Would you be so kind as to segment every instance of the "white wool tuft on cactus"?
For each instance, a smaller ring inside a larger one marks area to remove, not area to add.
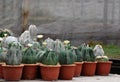
[[[94,49],[93,49],[95,56],[104,56],[104,51],[101,45],[100,44],[96,44],[98,45],[95,45]]]

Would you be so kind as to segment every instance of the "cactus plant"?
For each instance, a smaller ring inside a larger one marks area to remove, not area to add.
[[[25,31],[21,34],[19,38],[19,42],[23,45],[26,46],[26,44],[33,42],[32,41],[30,34],[31,33],[27,30]]]
[[[78,48],[74,48],[76,56],[77,56],[76,62],[82,62],[83,61],[83,57],[82,53]]]
[[[47,47],[49,49],[50,49],[54,50],[55,48],[55,43],[53,39],[49,38],[48,37],[45,41],[47,44],[46,48]]]
[[[30,25],[29,28],[30,35],[32,40],[34,40],[36,37],[38,30],[36,26],[37,25]]]
[[[95,56],[92,48],[88,47],[82,47],[81,52],[82,50],[83,57],[83,61],[87,61],[90,62],[88,61],[94,62],[95,60]]]
[[[15,43],[17,42],[11,42],[10,44],[9,42],[8,49],[5,61],[7,65],[20,65],[22,60],[22,47],[20,43],[19,42]]]
[[[76,59],[76,55],[74,54],[73,50],[67,50],[69,49],[65,50],[64,50],[59,53],[59,60],[60,64],[64,65],[64,64],[68,65],[66,64],[73,64],[74,63]]]
[[[16,42],[17,44],[18,40],[16,37],[12,36],[7,36],[9,37],[2,38],[4,39],[3,42],[3,46],[7,48],[10,43],[13,42],[15,43]]]
[[[4,49],[2,44],[3,38],[0,38],[0,62],[4,62],[5,60],[5,58],[7,50],[5,48]]]
[[[55,51],[49,50],[44,54],[46,54],[46,58],[41,61],[42,64],[49,65],[57,65],[58,63],[58,56]]]
[[[26,46],[23,50],[22,57],[22,63],[27,64],[35,64],[37,62],[36,53],[32,46],[32,44],[28,44],[27,47]]]
[[[62,42],[58,39],[56,39],[55,44],[54,52],[55,50],[58,54],[59,53],[63,50],[65,50],[65,48]]]

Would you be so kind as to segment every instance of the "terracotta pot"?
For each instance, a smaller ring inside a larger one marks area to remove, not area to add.
[[[95,75],[96,67],[97,62],[84,62],[83,64],[82,71],[82,75],[85,76],[91,76]]]
[[[58,79],[61,65],[57,64],[59,65],[46,65],[40,64],[40,70],[42,79],[45,80],[49,81],[56,80]]]
[[[3,78],[3,69],[2,65],[6,63],[0,63],[0,78]]]
[[[74,76],[75,68],[76,65],[75,64],[71,64],[69,65],[61,65],[60,74],[60,79],[67,80],[72,80],[73,76]]]
[[[36,79],[37,72],[38,64],[24,64],[23,72],[22,77],[24,79],[28,80],[32,80]]]
[[[97,63],[96,74],[99,75],[107,76],[110,72],[112,62],[110,61],[108,62],[99,62]]]
[[[6,64],[2,65],[3,67],[3,76],[5,80],[10,81],[19,81],[21,79],[22,73],[22,72],[24,65],[4,65]]]
[[[82,67],[83,62],[75,62],[75,66],[76,64],[75,68],[74,77],[77,77],[81,75]]]

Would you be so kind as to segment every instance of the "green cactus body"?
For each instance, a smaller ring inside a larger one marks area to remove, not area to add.
[[[8,49],[5,61],[7,65],[20,65],[22,60],[22,48],[21,44],[17,42],[18,43],[14,42],[12,42],[8,45]]]
[[[68,49],[61,51],[59,54],[59,60],[60,64],[64,64],[62,65],[67,64],[73,64],[75,62],[76,58],[76,56],[72,50],[69,50]]]
[[[36,54],[35,50],[31,47],[27,47],[23,50],[22,57],[23,55],[22,59],[22,63],[27,64],[35,64],[37,61]]]
[[[94,62],[95,60],[95,56],[93,52],[93,49],[89,47],[82,47],[81,51],[83,56],[83,61],[87,61],[88,62],[89,61]]]
[[[34,45],[32,46],[35,51],[36,55],[38,53],[41,48],[40,44],[38,43],[40,42],[34,41],[32,44]]]
[[[2,47],[0,49],[0,62],[5,62],[5,58],[7,53],[7,49]]]
[[[46,58],[43,58],[42,63],[42,64],[49,65],[57,65],[58,63],[58,56],[55,51],[48,51],[46,54]]]
[[[42,60],[46,59],[48,51],[44,50],[39,50],[39,52],[37,54],[37,62],[40,62],[41,64]]]
[[[82,53],[79,49],[75,49],[75,52],[77,57],[76,62],[82,62],[83,61],[83,57]]]

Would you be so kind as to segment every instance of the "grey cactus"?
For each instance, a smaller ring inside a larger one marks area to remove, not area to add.
[[[9,65],[20,65],[22,60],[22,47],[20,43],[19,42],[15,43],[17,42],[13,42],[9,43],[8,47],[7,50],[8,48],[7,54],[5,60],[6,64]]]

